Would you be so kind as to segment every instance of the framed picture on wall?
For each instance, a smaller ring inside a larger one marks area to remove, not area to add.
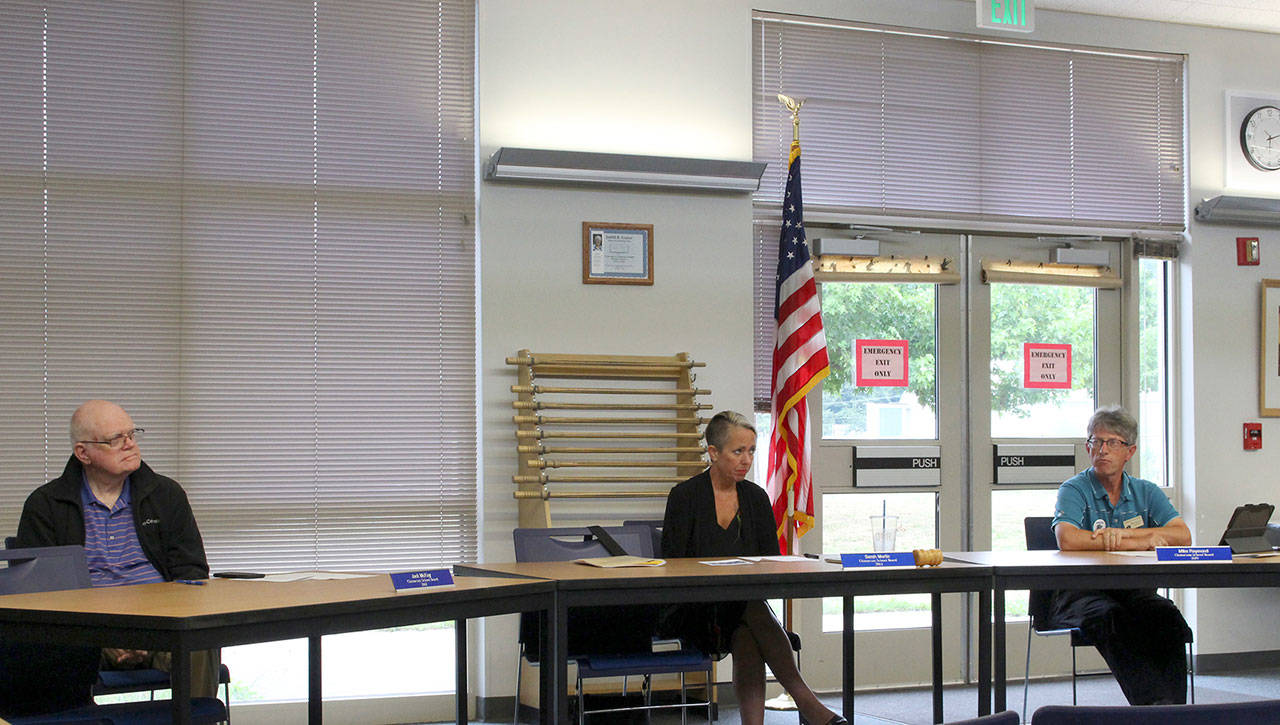
[[[1260,417],[1280,417],[1280,279],[1264,279],[1261,283],[1261,292]]]
[[[612,223],[582,222],[582,272],[584,284],[614,284],[653,285],[653,225]]]

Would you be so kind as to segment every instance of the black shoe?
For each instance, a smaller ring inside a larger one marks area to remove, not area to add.
[[[840,715],[834,715],[825,725],[848,725],[848,720]]]

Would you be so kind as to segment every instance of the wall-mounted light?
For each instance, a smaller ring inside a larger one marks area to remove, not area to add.
[[[1223,195],[1202,200],[1195,208],[1195,217],[1197,221],[1212,223],[1228,223],[1280,226],[1280,199]]]
[[[819,282],[890,282],[952,284],[960,282],[960,276],[951,258],[931,255],[909,256],[888,255],[880,256],[863,256],[824,254],[815,256],[815,279]]]
[[[486,163],[485,178],[496,181],[565,183],[693,189],[732,192],[751,192],[757,190],[767,164],[754,162],[617,154],[503,147],[497,150]]]
[[[1102,288],[1118,288],[1122,286],[1122,280],[1111,267],[1103,265],[1050,263],[1008,259],[990,260],[983,259],[981,263],[982,279],[985,283],[1045,284]]]

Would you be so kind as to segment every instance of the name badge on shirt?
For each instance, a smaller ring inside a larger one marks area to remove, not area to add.
[[[1142,528],[1144,521],[1141,515],[1136,515],[1123,521],[1124,528]]]

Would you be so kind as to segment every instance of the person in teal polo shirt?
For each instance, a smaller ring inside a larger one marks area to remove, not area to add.
[[[1105,407],[1096,411],[1089,421],[1086,448],[1094,465],[1064,482],[1059,489],[1053,526],[1060,550],[1091,550],[1120,551],[1151,550],[1158,546],[1191,544],[1190,530],[1163,491],[1154,483],[1128,475],[1123,468],[1136,452],[1137,423],[1120,407]],[[1050,615],[1052,627],[1080,627],[1106,660],[1130,704],[1186,703],[1186,666],[1183,646],[1189,639],[1190,629],[1175,605],[1152,589],[1060,591],[1054,593]]]

